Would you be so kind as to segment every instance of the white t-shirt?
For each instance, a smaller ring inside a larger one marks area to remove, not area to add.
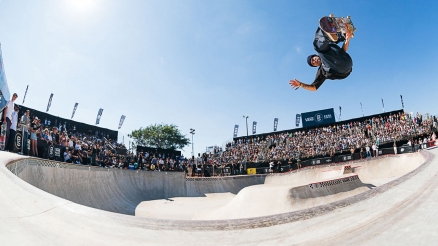
[[[6,113],[6,117],[9,118],[12,122],[12,114],[14,111],[14,102],[11,100],[7,102],[6,107],[7,105]]]
[[[15,110],[14,112],[13,110],[12,115],[10,130],[11,129],[16,131],[17,129],[18,118],[18,114]]]

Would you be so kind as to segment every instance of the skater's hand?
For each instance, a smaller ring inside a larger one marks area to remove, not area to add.
[[[300,82],[296,79],[295,78],[292,80],[290,80],[289,84],[296,90],[301,86],[301,82]]]
[[[353,35],[352,31],[348,29],[349,30],[345,33],[346,37],[345,36],[346,40],[350,40],[353,36]]]

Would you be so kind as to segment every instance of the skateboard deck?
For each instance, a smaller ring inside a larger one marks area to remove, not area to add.
[[[353,34],[353,37],[356,30],[354,26],[350,16],[344,17],[335,17],[332,13],[330,16],[326,16],[322,17],[319,21],[319,25],[322,31],[323,30],[324,31],[331,41],[336,42],[338,39],[338,33],[339,33],[345,37],[346,33],[350,30]]]
[[[6,136],[6,127],[7,129],[6,123],[4,123],[1,125],[0,136],[0,149],[3,150],[4,150],[6,146],[5,147],[6,142],[5,144]]]

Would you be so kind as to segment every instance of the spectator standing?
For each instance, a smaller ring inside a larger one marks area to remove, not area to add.
[[[59,139],[59,144],[60,142],[61,146],[68,147],[66,148],[70,147],[68,145],[68,141],[67,137],[66,132],[62,132],[62,133]]]
[[[30,126],[30,130],[31,134],[30,137],[31,141],[31,145],[32,155],[36,157],[38,157],[37,140],[37,136],[38,130],[39,128],[37,124],[38,120],[38,117],[35,117]]]
[[[272,173],[273,173],[274,166],[274,162],[272,160],[269,164],[269,172]]]
[[[365,149],[366,149],[366,158],[370,158],[371,156],[370,147],[367,145]]]
[[[10,131],[9,135],[9,139],[6,146],[6,150],[12,152],[14,148],[14,145],[16,132],[18,120],[18,115],[19,109],[18,105],[14,105],[14,111],[12,112],[11,119]]]
[[[27,109],[24,115],[23,113],[23,116],[21,118],[20,123],[26,125],[26,126],[30,126],[30,111],[28,110]]]
[[[374,157],[377,157],[378,155],[378,149],[377,151],[378,148],[376,144],[377,143],[373,143],[372,148]]]
[[[6,121],[6,132],[5,143],[8,143],[10,131],[10,127],[12,123],[12,114],[14,111],[14,103],[18,96],[15,92],[12,97],[12,99],[7,102],[3,112],[3,120],[4,124]]]
[[[52,143],[58,145],[60,142],[59,143],[60,137],[57,127],[53,127],[52,130]],[[50,120],[49,121],[50,123]]]

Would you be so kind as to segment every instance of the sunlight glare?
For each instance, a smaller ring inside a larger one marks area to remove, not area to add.
[[[71,7],[75,10],[81,12],[87,12],[91,11],[96,7],[99,0],[69,0],[68,2]]]

